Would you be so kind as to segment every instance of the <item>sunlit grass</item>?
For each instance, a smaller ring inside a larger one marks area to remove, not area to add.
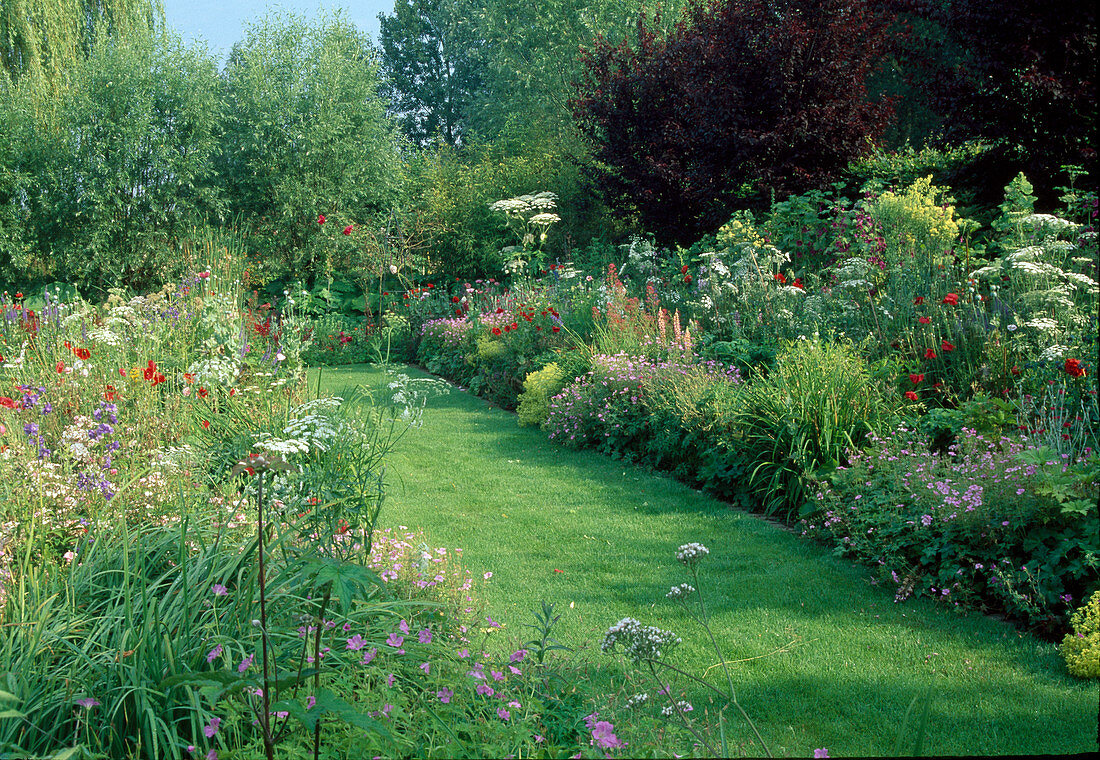
[[[733,673],[739,699],[775,754],[806,756],[816,747],[828,747],[832,756],[890,754],[910,700],[931,690],[932,702],[923,753],[936,755],[1082,752],[1095,749],[1096,687],[1068,676],[1054,648],[1003,623],[919,600],[895,605],[892,590],[871,586],[868,571],[833,557],[828,551],[755,516],[740,512],[675,481],[600,456],[554,445],[539,430],[517,427],[515,416],[457,390],[429,402],[422,428],[410,430],[389,462],[390,487],[381,523],[422,528],[435,546],[462,547],[467,565],[475,574],[494,573],[486,591],[489,614],[506,625],[493,635],[501,648],[528,639],[532,612],[547,600],[563,615],[554,635],[594,664],[586,671],[596,693],[634,693],[626,672],[598,648],[607,627],[626,616],[676,632],[685,642],[673,657],[698,675],[718,661],[701,628],[663,595],[670,586],[687,580],[673,556],[678,545],[697,540],[711,549],[701,573],[714,628]],[[378,386],[380,371],[358,366],[324,370],[319,384],[330,393],[358,384]],[[730,746],[748,741],[749,731],[734,720]],[[688,690],[688,698],[703,707],[707,697]],[[644,737],[634,737],[633,753],[642,753]]]

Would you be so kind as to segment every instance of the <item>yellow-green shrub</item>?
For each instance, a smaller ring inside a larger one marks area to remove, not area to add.
[[[885,192],[874,202],[872,213],[876,221],[882,226],[889,256],[896,262],[905,262],[913,255],[922,263],[939,263],[958,238],[960,230],[956,219],[954,206],[950,205],[943,189],[933,185],[930,175],[915,182],[901,193]]]
[[[1074,613],[1071,619],[1072,631],[1066,635],[1061,646],[1061,653],[1071,674],[1083,678],[1100,678],[1100,591],[1096,591],[1091,597],[1088,602]]]
[[[550,363],[542,369],[528,374],[524,382],[524,391],[519,397],[519,404],[517,410],[520,425],[541,425],[547,421],[550,409],[549,404],[550,398],[560,393],[565,384],[565,373],[557,363]]]

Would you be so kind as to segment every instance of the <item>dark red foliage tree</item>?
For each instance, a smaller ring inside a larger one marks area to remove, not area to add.
[[[980,137],[1001,141],[1004,158],[1013,161],[1015,171],[1027,168],[1037,185],[1060,183],[1059,165],[1070,162],[1096,169],[1096,7],[1093,3],[1063,0],[888,0],[894,8],[911,20],[914,32],[901,59],[911,83],[916,85],[942,119],[944,139],[955,140]]]
[[[664,242],[691,240],[727,221],[731,209],[748,197],[763,198],[825,186],[854,158],[871,146],[887,125],[893,111],[887,99],[869,100],[864,84],[889,51],[892,17],[879,12],[876,0],[698,0],[667,35],[658,34],[659,20],[639,19],[637,41],[613,45],[603,40],[583,53],[585,69],[571,106],[578,125],[593,143],[595,176],[612,201],[638,209],[644,225]]]

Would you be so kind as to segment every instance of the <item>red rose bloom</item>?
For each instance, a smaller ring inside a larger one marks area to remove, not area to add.
[[[918,395],[914,391],[910,390],[905,392],[905,397],[910,400],[915,402],[919,400]]]
[[[954,293],[948,293],[944,298],[942,302],[945,304],[951,305],[953,306],[958,304],[958,295]]]

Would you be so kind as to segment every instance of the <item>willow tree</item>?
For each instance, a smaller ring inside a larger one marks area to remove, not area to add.
[[[0,67],[13,80],[31,78],[55,91],[73,64],[87,56],[99,35],[124,36],[149,30],[164,16],[160,0],[0,0]]]

